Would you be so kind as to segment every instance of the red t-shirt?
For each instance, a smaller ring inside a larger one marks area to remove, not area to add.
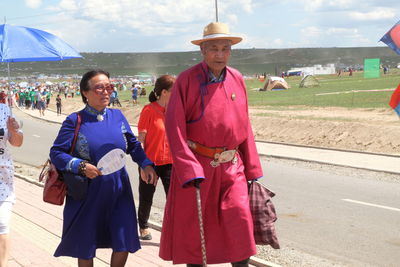
[[[159,165],[172,164],[172,158],[165,130],[165,108],[161,106],[156,102],[152,102],[144,107],[140,115],[138,126],[138,133],[146,133],[144,144],[144,150],[149,159],[153,161],[155,165]]]

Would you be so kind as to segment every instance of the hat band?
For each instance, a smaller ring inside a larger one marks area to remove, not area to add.
[[[225,37],[232,38],[232,36],[228,34],[220,33],[216,33],[218,34],[212,34],[204,36],[202,37],[205,39],[217,38],[221,37]]]

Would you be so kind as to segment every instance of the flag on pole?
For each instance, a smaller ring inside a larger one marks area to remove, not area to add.
[[[399,21],[379,40],[383,42],[387,45],[398,54],[400,55],[400,21]]]
[[[400,83],[392,95],[389,104],[399,116],[400,118]]]

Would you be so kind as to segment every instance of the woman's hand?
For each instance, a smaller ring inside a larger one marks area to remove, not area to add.
[[[8,131],[13,134],[14,133],[16,133],[20,127],[18,123],[15,118],[11,117],[8,117],[7,124]]]
[[[21,131],[19,131],[20,126],[19,125],[17,121],[12,117],[8,117],[7,122],[7,128],[9,133],[9,137],[8,139],[11,145],[19,147],[22,145],[23,141],[23,135]]]
[[[154,169],[151,165],[147,165],[144,169],[140,169],[141,173],[140,178],[147,184],[152,184],[155,186],[156,186],[158,181],[158,177]]]
[[[96,178],[97,176],[102,175],[100,170],[95,166],[89,163],[86,163],[85,171],[84,175],[90,179]]]

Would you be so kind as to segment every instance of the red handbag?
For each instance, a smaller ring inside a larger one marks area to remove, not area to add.
[[[58,205],[63,205],[64,201],[67,191],[67,187],[64,182],[62,177],[49,158],[44,165],[41,172],[39,176],[39,182],[42,182],[44,179],[43,201],[51,204]],[[75,146],[81,122],[81,117],[79,113],[77,113],[77,122],[74,133],[74,138],[70,150],[69,154],[72,154]]]
[[[45,164],[39,176],[39,182],[42,182],[44,179],[43,201],[52,204],[59,205],[63,205],[66,194],[67,189],[66,185],[63,181],[58,172],[55,166],[51,162],[49,158]]]

